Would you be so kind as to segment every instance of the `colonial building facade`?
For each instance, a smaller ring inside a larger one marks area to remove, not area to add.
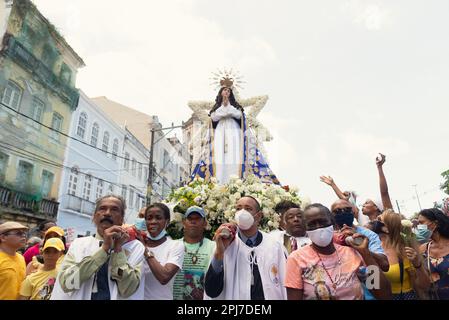
[[[1,40],[0,51],[0,220],[15,220],[33,226],[46,219],[55,220],[58,210],[58,188],[63,170],[64,154],[67,140],[64,134],[68,133],[72,115],[78,104],[79,93],[75,86],[77,70],[84,66],[84,62],[57,31],[54,27],[37,9],[29,0],[0,1],[3,19],[0,23]]]

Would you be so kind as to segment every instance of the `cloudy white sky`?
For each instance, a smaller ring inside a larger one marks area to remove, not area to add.
[[[295,185],[313,201],[329,204],[335,199],[331,189],[318,180],[320,175],[331,175],[343,189],[355,189],[360,195],[360,201],[379,194],[375,158],[378,151],[387,154],[385,169],[393,201],[398,200],[402,212],[408,214],[419,210],[412,185],[416,184],[422,206],[427,207],[444,196],[437,188],[442,181],[440,173],[449,168],[448,127],[449,107],[449,2],[445,0],[364,0],[308,0],[230,0],[226,1],[198,0],[94,0],[34,0],[39,9],[51,20],[85,61],[87,66],[79,72],[77,86],[91,96],[104,96],[147,113],[158,115],[163,124],[178,123],[189,118],[188,100],[212,100],[216,94],[210,85],[211,72],[224,67],[238,69],[246,82],[241,97],[267,94],[270,98],[259,118],[272,132],[274,140],[267,145],[271,166],[283,184]]]

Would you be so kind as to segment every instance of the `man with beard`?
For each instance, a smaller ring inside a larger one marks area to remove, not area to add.
[[[144,290],[142,268],[145,248],[139,240],[129,240],[129,235],[122,226],[126,207],[125,201],[122,197],[114,195],[108,195],[97,199],[93,221],[98,229],[95,237],[91,236],[76,239],[72,244],[62,264],[51,298],[53,300],[115,300],[126,299],[139,300],[144,298]]]

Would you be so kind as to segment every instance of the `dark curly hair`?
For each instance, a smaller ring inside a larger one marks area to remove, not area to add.
[[[170,210],[165,204],[161,203],[154,203],[152,204],[146,208],[145,213],[145,218],[146,218],[148,213],[151,208],[157,208],[161,210],[166,220],[170,220]]]
[[[437,225],[435,230],[437,231],[439,235],[445,238],[449,238],[449,217],[445,215],[442,211],[436,208],[432,208],[430,209],[424,209],[419,212],[419,215],[421,215],[425,217],[431,221],[436,223],[436,225]]]
[[[239,110],[244,111],[242,106],[237,102],[234,96],[233,91],[231,88],[227,87],[222,87],[219,91],[217,96],[215,100],[215,104],[209,113],[209,116],[221,106],[223,101],[222,92],[225,89],[229,89],[230,91],[229,99],[229,103],[234,107]]]
[[[277,214],[281,215],[283,214],[290,209],[295,208],[299,208],[301,207],[297,204],[291,201],[287,200],[280,201],[282,202],[277,203],[274,209]]]

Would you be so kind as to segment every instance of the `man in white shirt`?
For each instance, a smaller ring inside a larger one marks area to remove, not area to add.
[[[127,231],[122,227],[126,206],[125,201],[121,196],[110,195],[99,198],[96,202],[96,206],[93,220],[98,229],[95,237],[91,236],[75,239],[72,243],[63,261],[52,293],[51,300],[117,300],[124,299],[139,300],[143,299],[144,290],[142,268],[145,248],[139,240],[130,240]]]
[[[267,234],[259,230],[258,226],[263,216],[259,203],[254,197],[244,196],[236,203],[236,219],[238,227],[236,236],[228,225],[221,225],[215,233],[216,249],[205,278],[205,299],[210,298],[225,300],[286,300],[286,290],[283,285],[285,276],[285,267],[286,261],[282,245]],[[228,232],[224,232],[225,228]]]
[[[311,243],[311,240],[306,236],[306,232],[302,216],[303,212],[300,208],[300,206],[290,201],[283,201],[277,205],[275,209],[281,216],[281,225],[282,229],[273,231],[270,233],[277,241],[283,245],[286,258],[289,254],[299,248]]]

